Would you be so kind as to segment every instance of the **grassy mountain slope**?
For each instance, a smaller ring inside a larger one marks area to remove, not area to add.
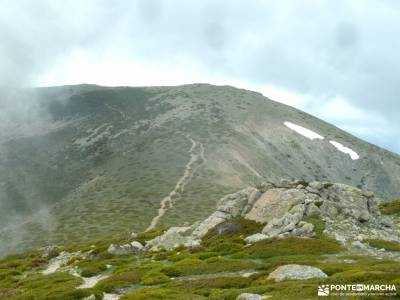
[[[398,186],[400,178],[400,157],[356,138],[327,123],[295,109],[270,100],[257,93],[226,86],[196,84],[176,87],[121,88],[109,88],[87,85],[59,87],[16,91],[14,97],[21,97],[35,103],[36,117],[28,120],[10,120],[8,126],[9,130],[3,130],[0,137],[0,254],[52,243],[81,242],[111,235],[123,235],[132,230],[141,231],[147,228],[159,213],[155,227],[159,227],[196,221],[208,215],[215,207],[215,203],[221,196],[245,186],[269,179],[296,178],[327,180],[346,183],[373,191],[385,199],[400,197]],[[286,121],[303,126],[327,137],[323,140],[310,140],[282,125]],[[354,161],[328,143],[332,139],[357,151],[361,158]]]

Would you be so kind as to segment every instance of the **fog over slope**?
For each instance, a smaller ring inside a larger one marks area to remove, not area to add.
[[[216,201],[225,194],[259,182],[283,178],[328,180],[345,183],[373,191],[385,200],[400,197],[398,186],[400,179],[400,156],[365,142],[333,126],[294,108],[272,101],[258,93],[226,86],[216,86],[205,84],[194,84],[175,87],[109,88],[91,85],[68,86],[48,88],[3,90],[1,98],[6,108],[1,112],[0,151],[0,254],[53,243],[75,242],[150,228],[191,222],[204,218],[215,208]],[[320,137],[311,139],[304,130]]]

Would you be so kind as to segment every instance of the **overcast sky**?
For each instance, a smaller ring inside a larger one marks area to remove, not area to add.
[[[232,85],[259,91],[269,98],[300,108],[371,142],[400,153],[400,103],[400,2],[395,0],[352,0],[338,1],[308,0],[278,1],[204,0],[200,1],[180,0],[112,0],[65,0],[61,1],[19,0],[0,0],[0,86],[42,86],[89,83],[113,86],[173,85],[197,82]]]

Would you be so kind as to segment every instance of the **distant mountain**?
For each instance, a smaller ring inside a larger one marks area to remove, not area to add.
[[[3,92],[8,102],[23,103],[28,113],[23,117],[16,115],[0,122],[0,243],[0,254],[53,243],[58,244],[77,242],[125,233],[130,230],[137,231],[203,219],[215,209],[216,201],[224,195],[263,181],[284,178],[341,182],[374,192],[383,199],[400,198],[400,156],[361,140],[327,123],[296,109],[271,100],[258,93],[227,86],[216,86],[205,84],[195,84],[175,87],[114,88],[86,85],[17,90]]]

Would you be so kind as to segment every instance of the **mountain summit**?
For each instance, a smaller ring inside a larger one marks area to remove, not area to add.
[[[269,180],[274,181],[284,178],[339,182],[372,191],[383,199],[400,198],[400,156],[363,141],[327,123],[296,109],[271,100],[258,93],[227,86],[216,86],[205,84],[193,84],[175,87],[120,87],[112,88],[89,85],[69,86],[6,91],[6,99],[29,102],[29,118],[13,117],[0,124],[3,129],[0,133],[0,227],[0,254],[53,243],[76,242],[124,233],[130,230],[141,231],[205,219],[215,209],[217,200],[225,195],[245,187]]]

